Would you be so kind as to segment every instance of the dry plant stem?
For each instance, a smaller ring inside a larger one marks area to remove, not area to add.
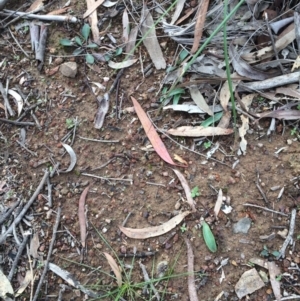
[[[120,181],[131,182],[132,184],[133,180],[132,179],[128,179],[116,178],[108,178],[95,175],[86,173],[82,173],[82,175],[96,178],[104,180],[113,181]]]
[[[199,46],[203,31],[205,21],[206,17],[207,9],[208,11],[209,0],[201,0],[201,1],[199,4],[199,8],[197,14],[197,19],[195,27],[194,40],[193,45],[191,50],[191,54],[193,54],[198,50]]]
[[[128,220],[132,213],[133,212],[129,212],[122,224],[122,225],[124,228]]]
[[[10,116],[14,116],[15,114],[10,105],[9,102],[6,91],[5,90],[2,83],[0,81],[0,91],[4,100],[4,102],[6,118],[8,117],[7,114],[7,110]],[[1,121],[2,117],[0,120]],[[2,119],[5,120],[7,119]]]
[[[17,201],[16,203],[12,205],[10,209],[2,216],[1,215],[0,221],[0,225],[2,225],[5,221],[12,213],[16,207],[20,204],[20,201]]]
[[[268,204],[269,206],[269,202],[265,194],[260,186],[258,182],[256,182],[256,186],[258,189],[264,200],[267,206]]]
[[[19,43],[15,37],[9,27],[8,29],[13,39],[20,49],[24,54],[25,56],[29,58],[30,57],[27,53]]]
[[[36,157],[38,157],[38,155],[27,148],[24,144],[25,143],[21,143],[21,142],[17,140],[16,142],[29,153],[33,156]]]
[[[34,193],[30,199],[27,203],[23,208],[19,215],[18,215],[10,226],[5,233],[0,236],[0,244],[3,244],[8,234],[11,234],[13,230],[13,226],[19,224],[23,218],[27,211],[35,200],[42,189],[49,175],[49,174],[48,170],[46,170],[42,179],[39,185]]]
[[[194,268],[194,256],[191,243],[190,242],[185,236],[184,239],[184,240],[186,244],[187,248],[188,269],[188,284],[189,296],[191,301],[198,301],[198,298],[196,289],[195,285]]]
[[[27,243],[29,236],[30,235],[25,235],[27,236],[24,236],[23,240],[20,246],[19,247],[18,251],[15,258],[10,271],[8,277],[7,277],[9,281],[11,281],[13,277],[15,269],[16,269],[19,259],[20,258],[25,247]]]
[[[290,227],[289,232],[280,250],[279,251],[280,254],[278,255],[276,259],[278,260],[279,259],[282,257],[283,259],[285,256],[285,252],[287,247],[292,240],[293,233],[294,233],[296,218],[296,209],[293,209],[291,213],[290,223]]]
[[[0,118],[0,122],[11,124],[19,126],[34,126],[35,124],[36,123],[30,122],[22,122],[10,120],[2,118]]]
[[[247,92],[248,88],[250,90],[255,90],[253,91],[268,89],[285,85],[299,82],[300,76],[300,71],[292,73],[291,73],[275,77],[261,81],[257,81],[248,83],[241,83],[239,84],[239,88],[246,89]]]
[[[273,213],[284,216],[288,217],[290,215],[280,212],[264,207],[259,206],[254,204],[246,203],[242,205],[246,206],[253,207],[261,209],[265,211]]]
[[[160,296],[158,292],[151,281],[147,272],[145,265],[144,265],[140,262],[139,261],[140,269],[141,267],[143,273],[144,279],[146,283],[149,282],[149,284],[154,293],[155,296],[158,301],[160,301]]]
[[[48,270],[48,266],[53,249],[56,237],[57,230],[60,222],[61,211],[61,207],[59,207],[57,211],[57,214],[55,224],[53,228],[53,233],[48,253],[47,258],[44,264],[44,269],[39,281],[35,294],[32,301],[36,301],[38,299],[40,290],[45,277]]]
[[[118,143],[121,141],[117,140],[101,140],[89,138],[84,137],[80,136],[78,136],[79,138],[84,140],[96,142],[107,143]]]
[[[296,295],[298,296],[290,296],[281,298],[281,301],[292,300],[300,300],[300,295]],[[273,300],[276,301],[278,300]]]
[[[48,201],[47,205],[50,207],[52,207],[52,186],[54,186],[50,183],[50,179],[48,176],[47,180],[47,184],[48,196],[47,194]]]
[[[5,16],[8,14],[13,13],[17,15],[21,18],[25,17],[31,19],[36,19],[46,21],[66,22],[73,23],[77,23],[78,21],[79,20],[75,17],[71,16],[67,16],[49,15],[36,15],[31,12],[30,13],[18,12],[13,11],[4,9],[6,10],[3,10],[4,13],[1,13],[0,11],[0,15],[4,15]],[[9,22],[3,27],[7,27],[7,24],[11,23]]]
[[[300,14],[296,12],[294,14],[295,30],[296,40],[298,48],[298,56],[300,53]]]

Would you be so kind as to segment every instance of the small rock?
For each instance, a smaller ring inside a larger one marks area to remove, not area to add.
[[[102,230],[103,233],[106,233],[108,231],[107,228],[104,227]]]
[[[287,144],[290,145],[291,145],[293,141],[291,140],[293,139],[287,139]]]
[[[245,272],[241,277],[237,283],[235,287],[235,291],[237,295],[240,299],[247,295],[248,295],[265,286],[264,282],[263,282],[255,268]]]
[[[64,76],[72,78],[76,78],[75,77],[77,73],[77,64],[74,62],[65,62],[67,63],[63,63],[60,67],[60,71]]]
[[[181,206],[181,205],[180,201],[177,201],[175,205],[175,210],[179,210]]]
[[[57,66],[63,63],[63,58],[56,58],[54,61],[54,65]]]
[[[233,225],[233,232],[236,233],[242,233],[247,234],[250,228],[252,220],[249,218],[243,218]]]

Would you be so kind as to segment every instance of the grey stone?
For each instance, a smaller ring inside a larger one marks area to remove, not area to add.
[[[77,64],[74,62],[64,62],[60,67],[60,71],[64,76],[72,78],[76,78],[75,77],[77,73]]]
[[[247,234],[250,228],[252,220],[249,218],[245,218],[247,217],[243,218],[233,225],[233,232],[236,233],[242,233]]]

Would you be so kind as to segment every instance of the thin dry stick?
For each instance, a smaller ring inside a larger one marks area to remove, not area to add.
[[[13,39],[18,46],[25,55],[25,56],[29,58],[30,57],[27,53],[23,48],[15,37],[9,27],[8,29]]]
[[[91,174],[86,173],[82,173],[82,175],[96,178],[104,180],[113,181],[120,181],[131,182],[132,184],[133,180],[132,179],[128,179],[116,178],[111,178],[103,177]]]
[[[24,122],[9,120],[8,119],[0,118],[0,124],[1,122],[15,125],[20,126],[33,126],[36,124],[32,122]]]
[[[194,268],[194,256],[191,243],[190,242],[187,238],[184,237],[184,240],[186,244],[187,248],[188,269],[188,286],[189,296],[191,301],[198,301],[198,298],[196,289],[195,285]]]
[[[19,247],[18,251],[13,263],[10,271],[8,277],[7,277],[9,281],[11,281],[13,277],[15,269],[16,269],[19,259],[20,258],[25,247],[27,243],[29,236],[30,235],[25,235],[27,236],[24,236],[23,240],[20,246]]]
[[[42,189],[49,175],[49,172],[50,171],[46,170],[42,179],[39,185],[34,193],[30,199],[27,203],[23,208],[19,215],[18,215],[10,226],[5,233],[0,236],[0,244],[3,244],[8,234],[12,233],[14,225],[18,225],[20,223],[27,211],[35,200]]]
[[[39,292],[40,290],[45,277],[48,270],[48,266],[53,249],[56,238],[56,235],[57,231],[60,221],[61,211],[61,207],[59,207],[57,211],[57,215],[54,227],[53,228],[53,233],[48,253],[47,258],[44,265],[44,269],[39,281],[35,294],[32,301],[36,301],[39,295]]]
[[[0,220],[0,224],[1,226],[3,222],[4,223],[6,219],[10,216],[16,207],[20,204],[20,200],[18,201],[10,207],[10,208],[5,214],[1,216]]]
[[[209,1],[210,0],[202,0],[200,4],[199,2],[199,7],[197,15],[197,19],[195,27],[194,40],[193,45],[191,50],[191,54],[193,54],[198,50],[199,46],[203,31],[205,20],[206,14],[208,9]]]
[[[158,292],[151,281],[147,272],[145,265],[143,265],[140,261],[139,263],[140,267],[142,270],[145,282],[148,284],[149,281],[149,284],[154,293],[155,296],[158,301],[160,301],[160,296]]]
[[[288,245],[292,239],[293,233],[294,233],[296,217],[296,209],[293,209],[291,213],[290,223],[290,227],[289,232],[287,236],[285,241],[284,241],[283,245],[279,251],[280,254],[277,256],[277,260],[281,258],[281,257],[284,258],[285,256],[285,252]]]
[[[280,212],[264,207],[263,207],[256,205],[248,203],[242,204],[245,206],[253,207],[261,209],[268,212],[274,213],[280,215],[288,217],[287,216],[289,215],[281,212]]]
[[[84,140],[96,142],[109,143],[118,143],[121,141],[117,140],[101,140],[89,138],[84,137],[80,136],[78,136],[79,138]]]

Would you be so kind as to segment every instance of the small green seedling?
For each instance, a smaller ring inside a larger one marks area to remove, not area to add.
[[[297,127],[295,127],[291,130],[290,134],[293,136],[297,133]]]
[[[210,251],[214,253],[215,252],[217,251],[217,247],[216,243],[215,238],[208,224],[204,221],[203,220],[202,229],[203,237],[206,245]]]
[[[72,129],[75,125],[74,119],[70,118],[67,118],[66,121],[66,125],[67,129]]]
[[[264,245],[263,249],[260,254],[261,256],[266,257],[270,257],[268,256],[273,255],[274,257],[278,257],[280,254],[280,252],[278,251],[274,251],[270,252],[267,247],[268,246]]]
[[[204,146],[206,150],[207,149],[210,148],[212,144],[211,141],[206,141],[208,142],[204,142]]]
[[[184,233],[188,230],[187,229],[185,222],[180,228],[181,232]]]
[[[194,187],[191,191],[191,197],[194,198],[198,196],[200,196],[200,194],[198,186]]]
[[[73,56],[77,56],[84,52],[86,53],[85,55],[86,61],[89,65],[94,63],[94,56],[88,53],[87,54],[87,49],[93,49],[98,47],[98,45],[94,43],[88,43],[88,38],[90,34],[91,29],[89,25],[85,23],[81,30],[81,37],[77,36],[73,39],[72,40],[68,39],[65,38],[60,40],[60,44],[63,46],[70,47],[77,47],[73,52]]]

